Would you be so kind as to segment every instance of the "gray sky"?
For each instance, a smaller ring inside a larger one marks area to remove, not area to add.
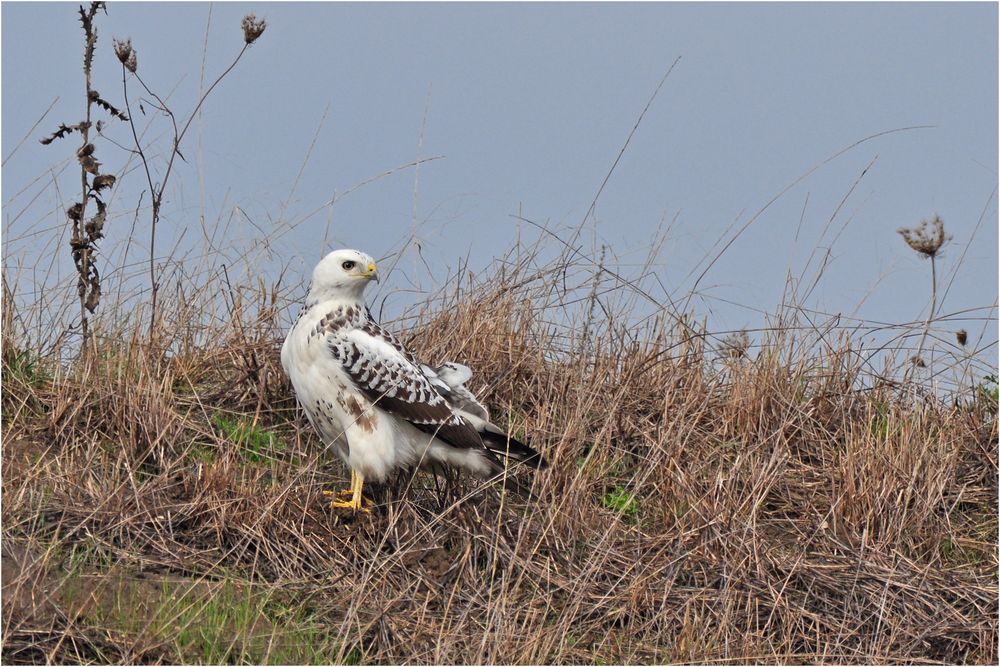
[[[196,240],[199,218],[245,221],[229,226],[227,240],[244,243],[282,229],[280,253],[295,274],[307,274],[322,252],[345,245],[383,256],[415,229],[438,280],[466,254],[478,268],[517,238],[539,234],[511,216],[517,214],[559,230],[579,223],[653,90],[676,57],[681,58],[639,128],[599,200],[583,244],[609,243],[624,274],[637,270],[658,227],[674,220],[654,270],[674,297],[687,293],[711,248],[812,167],[853,143],[886,130],[929,125],[868,140],[815,171],[768,208],[709,271],[693,304],[715,330],[754,326],[779,302],[787,270],[798,275],[816,244],[833,247],[823,280],[809,300],[813,308],[850,314],[861,301],[860,316],[889,323],[917,319],[927,304],[928,265],[904,247],[895,230],[940,213],[954,238],[941,264],[945,279],[965,253],[940,312],[993,305],[997,298],[997,7],[996,3],[842,4],[430,4],[220,3],[212,6],[206,54],[207,3],[113,3],[101,17],[94,87],[114,103],[122,100],[120,68],[111,50],[111,37],[131,37],[138,51],[140,75],[186,117],[199,91],[203,57],[209,82],[241,47],[240,17],[251,10],[267,19],[269,29],[209,100],[182,149],[189,163],[179,165],[165,203],[162,255],[184,229]],[[46,255],[80,179],[75,165],[65,166],[76,139],[42,147],[36,139],[82,115],[81,38],[73,3],[2,3],[2,150],[5,160],[56,97],[55,107],[2,168],[5,258]],[[116,191],[105,254],[111,263],[123,249],[144,179],[132,163]],[[386,286],[389,290],[434,284],[409,258]],[[361,186],[330,206],[331,197],[388,170],[431,155],[444,157]],[[106,143],[97,148],[107,170],[125,169],[128,154]],[[147,115],[134,114],[164,149],[167,126],[145,105]],[[128,127],[120,124],[107,134],[126,144]],[[65,278],[72,269],[67,255],[57,268]],[[645,283],[659,299],[664,291],[653,281]],[[839,212],[837,207],[873,160]]]

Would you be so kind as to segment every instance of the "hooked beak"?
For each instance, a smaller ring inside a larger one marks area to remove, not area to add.
[[[369,263],[367,266],[367,271],[364,276],[370,280],[374,280],[377,284],[379,281],[379,276],[377,272],[376,265],[373,263]]]

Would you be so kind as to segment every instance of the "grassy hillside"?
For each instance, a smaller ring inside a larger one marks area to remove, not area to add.
[[[931,305],[926,321],[895,325],[819,313],[800,302],[794,279],[760,331],[712,332],[687,297],[659,303],[641,287],[654,281],[650,264],[619,276],[603,249],[585,255],[577,228],[563,238],[541,226],[536,246],[517,244],[477,276],[460,269],[444,288],[386,323],[426,363],[459,360],[476,371],[472,384],[499,424],[540,450],[552,465],[535,476],[518,470],[537,497],[529,499],[461,475],[448,480],[402,472],[376,492],[376,511],[362,516],[331,509],[322,491],[344,487],[349,473],[308,427],[279,364],[279,347],[304,288],[265,266],[272,242],[292,226],[278,214],[271,240],[247,217],[248,248],[232,247],[231,219],[158,225],[183,138],[206,98],[263,33],[266,23],[249,14],[229,67],[206,77],[195,109],[180,114],[141,79],[131,40],[114,40],[123,83],[121,110],[91,88],[91,68],[105,6],[80,7],[86,117],[46,137],[82,169],[71,189],[43,188],[55,203],[22,233],[30,246],[56,249],[50,257],[21,257],[4,238],[2,319],[2,604],[0,656],[5,663],[477,664],[490,663],[997,663],[998,618],[997,393],[994,338],[976,341],[960,326],[996,328],[996,306],[947,315],[937,312],[936,254],[947,239],[939,219],[903,233],[905,244],[930,259]],[[127,161],[104,174],[96,155],[116,156],[91,113],[124,131]],[[737,240],[741,230],[709,249],[708,268]],[[810,294],[827,265],[823,262],[799,282]],[[150,113],[138,131],[130,117],[142,99]],[[14,221],[40,196],[26,188],[5,204],[31,197]],[[128,176],[135,191],[132,205],[118,189]],[[389,289],[401,292],[403,279],[389,270]],[[398,263],[413,238],[392,252]],[[652,263],[663,236],[650,240]]]
[[[93,352],[78,356],[32,339],[14,295],[5,294],[3,352],[3,657],[6,662],[436,663],[867,662],[994,663],[997,659],[997,408],[995,384],[983,384],[957,396],[938,396],[859,352],[848,333],[801,327],[790,308],[772,330],[716,343],[700,326],[662,311],[638,323],[634,290],[583,259],[544,261],[515,249],[489,273],[431,299],[414,315],[391,324],[425,361],[462,360],[476,369],[474,383],[497,420],[544,451],[553,466],[534,477],[535,502],[462,478],[440,483],[425,475],[401,476],[380,493],[378,512],[358,517],[329,509],[321,491],[346,486],[347,470],[320,444],[297,408],[277,358],[289,292],[280,285],[204,285],[163,308],[178,315],[149,332],[142,311],[108,312],[93,325]]]

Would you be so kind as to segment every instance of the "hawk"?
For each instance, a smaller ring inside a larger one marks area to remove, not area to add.
[[[325,443],[333,446],[352,471],[351,489],[340,492],[331,506],[364,510],[362,491],[365,480],[381,482],[395,469],[417,466],[432,469],[451,465],[485,477],[495,477],[505,471],[498,455],[537,469],[547,465],[539,453],[490,422],[488,411],[465,385],[473,374],[467,366],[451,362],[435,368],[422,364],[391,334],[373,319],[363,299],[366,286],[379,278],[373,258],[361,251],[344,249],[329,253],[314,269],[304,309],[288,333],[281,350],[281,363],[309,420]]]

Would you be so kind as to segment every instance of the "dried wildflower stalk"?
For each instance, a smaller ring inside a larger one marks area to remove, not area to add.
[[[155,332],[158,319],[158,309],[157,305],[159,289],[155,263],[156,234],[163,198],[176,158],[181,157],[180,144],[205,101],[215,88],[235,67],[249,46],[261,36],[266,28],[266,21],[251,13],[244,17],[241,24],[244,35],[244,45],[233,61],[202,94],[182,127],[178,127],[177,118],[166,102],[145,83],[138,73],[137,52],[130,38],[114,40],[114,48],[116,56],[122,65],[122,83],[126,109],[131,117],[128,95],[128,74],[133,75],[148,95],[156,101],[156,108],[170,119],[173,130],[172,144],[162,178],[159,183],[154,184],[147,154],[140,142],[134,123],[130,121],[136,153],[142,162],[150,191],[152,195],[150,234],[149,272],[151,291],[151,312],[149,330],[151,335]]]
[[[922,257],[931,259],[931,306],[915,353],[912,358],[913,362],[910,368],[921,367],[926,367],[921,356],[931,323],[935,318],[937,303],[936,268],[936,259],[941,249],[951,238],[946,234],[941,216],[936,215],[930,220],[923,220],[916,228],[900,228],[896,231],[901,235],[905,243]]]
[[[95,154],[95,146],[90,140],[93,106],[97,106],[119,120],[128,120],[127,116],[106,100],[92,87],[92,64],[98,37],[94,22],[97,12],[106,8],[104,2],[92,2],[88,8],[79,7],[80,20],[84,33],[84,47],[83,65],[86,89],[86,118],[82,121],[73,125],[61,124],[56,131],[41,140],[43,146],[76,132],[80,132],[82,143],[75,153],[81,168],[82,198],[67,209],[67,217],[72,227],[70,239],[71,252],[78,275],[78,289],[81,313],[82,350],[88,350],[90,340],[89,315],[95,312],[102,294],[101,279],[95,264],[97,241],[103,237],[103,230],[107,217],[107,207],[100,194],[102,190],[112,187],[117,179],[114,175],[100,173],[101,165]],[[97,212],[87,220],[87,205],[93,198]],[[97,121],[95,129],[100,133],[101,121]]]

